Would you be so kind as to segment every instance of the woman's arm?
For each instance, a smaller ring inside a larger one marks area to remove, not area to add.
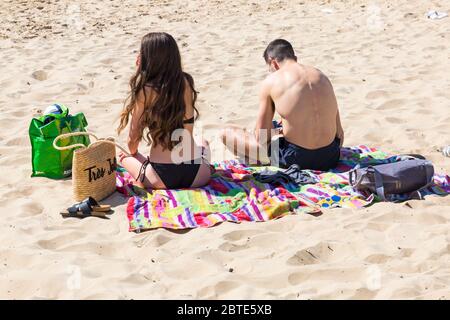
[[[142,140],[142,135],[141,118],[144,110],[145,100],[143,93],[141,92],[137,98],[136,104],[132,112],[128,138],[128,147],[131,155],[136,155],[138,152],[138,148],[141,138]]]

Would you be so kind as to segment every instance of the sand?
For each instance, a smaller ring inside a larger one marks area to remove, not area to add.
[[[185,70],[193,75],[200,93],[198,105],[202,120],[195,125],[210,138],[216,161],[222,156],[216,130],[226,124],[253,126],[259,83],[268,72],[261,56],[267,42],[281,36],[292,42],[302,63],[315,65],[329,76],[335,88],[346,136],[346,145],[366,144],[391,153],[421,153],[433,161],[437,171],[450,173],[450,161],[437,150],[450,142],[449,18],[433,21],[426,19],[425,14],[430,8],[450,12],[447,1],[375,1],[371,4],[364,1],[146,1],[31,1],[1,0],[0,5],[0,287],[0,299],[71,299],[216,298],[281,299],[450,299],[450,197],[429,197],[423,201],[411,201],[401,204],[381,203],[362,210],[332,209],[317,217],[303,215],[262,223],[223,224],[214,228],[177,232],[160,229],[140,234],[129,233],[125,211],[125,200],[117,194],[108,199],[115,211],[110,220],[90,219],[61,219],[59,211],[71,204],[71,180],[58,181],[31,177],[31,151],[28,135],[28,126],[32,116],[54,102],[65,103],[74,112],[85,112],[90,130],[102,136],[113,135],[127,90],[141,36],[150,31],[167,31],[176,37],[182,53]]]

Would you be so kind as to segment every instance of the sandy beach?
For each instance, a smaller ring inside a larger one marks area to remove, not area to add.
[[[224,223],[216,227],[177,232],[160,229],[137,234],[129,232],[125,209],[127,200],[117,193],[107,200],[115,206],[110,219],[62,219],[59,212],[72,204],[71,181],[31,177],[31,148],[27,129],[32,117],[52,103],[59,102],[68,106],[72,113],[83,112],[89,123],[88,129],[100,136],[116,135],[117,121],[127,93],[141,37],[149,31],[166,31],[176,38],[182,55],[184,68],[194,77],[199,94],[198,106],[201,116],[196,125],[211,142],[213,161],[225,157],[217,132],[226,124],[253,126],[257,109],[259,84],[268,71],[261,54],[271,40],[281,37],[292,43],[301,63],[315,66],[329,76],[335,90],[348,146],[364,144],[392,154],[419,153],[431,160],[437,172],[450,174],[450,159],[443,156],[439,149],[450,143],[450,17],[439,20],[428,20],[425,13],[432,9],[450,12],[448,1],[252,1],[167,1],[107,1],[1,0],[0,5],[0,264],[0,299],[303,299],[450,299],[450,197],[429,196],[425,200],[400,203],[378,203],[361,210],[339,209],[326,210],[322,216],[294,215],[263,223]],[[123,144],[127,138],[123,133],[118,139]]]

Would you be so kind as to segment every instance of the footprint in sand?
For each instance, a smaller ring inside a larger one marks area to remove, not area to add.
[[[157,235],[153,240],[152,242],[158,247],[162,246],[171,241],[172,240],[173,240],[172,238],[164,235]]]
[[[230,291],[238,287],[239,286],[237,282],[233,281],[219,281],[214,287],[216,295],[225,293]]]
[[[292,256],[287,260],[287,264],[293,266],[309,265],[314,264],[320,263],[320,262],[315,255],[310,252],[307,249],[298,251]]]
[[[47,80],[48,77],[47,72],[46,72],[43,70],[38,70],[34,72],[33,72],[31,76],[35,79],[41,81]]]
[[[21,216],[33,216],[41,214],[43,211],[43,207],[40,203],[34,202],[27,202],[27,203],[20,205],[20,207],[19,211]]]
[[[289,223],[279,222],[282,220],[277,220],[272,223],[265,226],[265,230],[273,232],[282,232],[282,233],[291,231],[292,230],[295,228],[295,224],[293,223]]]
[[[198,298],[202,299],[206,299],[217,298],[230,291],[235,289],[240,286],[237,282],[233,281],[223,280],[225,281],[220,281],[214,285],[212,285],[204,287],[198,291]]]
[[[384,98],[388,96],[388,93],[386,91],[382,90],[374,90],[376,91],[371,91],[366,95],[366,99],[373,99]]]
[[[293,272],[288,276],[288,280],[289,284],[295,286],[300,284],[306,281],[322,281],[326,282],[331,281],[337,282],[338,278],[340,280],[338,282],[343,283],[352,281],[352,282],[358,279],[363,279],[365,268],[348,268],[344,269],[334,268],[323,268],[325,269],[306,270],[298,272]]]
[[[124,99],[120,99],[121,98],[117,99],[114,99],[109,101],[110,104],[122,104],[124,103]]]
[[[223,239],[229,241],[237,241],[262,233],[262,231],[256,230],[248,229],[246,230],[241,230],[233,231],[226,233],[222,236]]]
[[[29,143],[29,137],[27,136],[19,136],[21,137],[16,137],[9,140],[6,143],[7,146],[27,146]]]
[[[244,250],[249,248],[249,244],[248,243],[242,244],[244,245],[239,245],[228,242],[223,242],[218,248],[223,251],[228,252],[234,252]]]
[[[77,92],[80,93],[86,93],[88,91],[88,87],[86,85],[79,83],[77,85]]]
[[[22,95],[17,92],[13,92],[15,93],[9,93],[5,95],[9,98],[15,99],[19,99],[21,96]]]
[[[430,46],[423,49],[424,52],[429,51],[446,51],[447,47],[442,45],[438,45],[440,46]]]
[[[112,65],[113,63],[114,61],[115,63],[115,59],[111,58],[107,58],[107,59],[100,60],[100,63],[107,65]]]
[[[15,117],[20,118],[28,115],[29,113],[29,112],[22,110],[18,111],[15,111],[11,112],[11,115]]]
[[[343,226],[344,229],[355,230],[361,230],[365,228],[365,223],[357,222],[352,222]]]
[[[381,254],[372,254],[364,258],[364,261],[373,264],[383,264],[387,262],[392,259],[392,257],[384,254],[379,253]]]
[[[418,80],[420,78],[416,75],[412,75],[414,76],[407,76],[406,78],[402,79],[407,82]]]
[[[56,250],[61,248],[61,247],[79,240],[84,238],[87,234],[80,232],[65,232],[64,234],[55,236],[48,239],[38,240],[37,245],[44,249],[49,250]]]
[[[288,265],[297,266],[315,264],[323,262],[328,262],[332,257],[336,250],[336,246],[332,247],[329,243],[321,242],[316,245],[302,250],[298,251],[286,261]]]
[[[367,222],[366,229],[369,230],[373,230],[383,232],[390,228],[390,224],[385,223],[381,223],[369,222],[368,224]]]
[[[381,104],[377,109],[380,110],[385,110],[394,109],[398,110],[399,107],[406,106],[405,104],[405,100],[403,99],[393,99],[391,100],[390,100]]]
[[[403,119],[398,118],[394,117],[386,117],[385,120],[390,123],[395,124],[400,124],[405,123],[405,120]]]
[[[16,154],[12,154],[9,152],[2,153],[4,152],[0,153],[3,155],[0,159],[1,164],[5,166],[13,166],[17,168],[18,167],[22,165],[28,164],[30,160],[29,159],[27,155]],[[26,170],[24,169],[20,170],[22,171]]]
[[[91,107],[94,109],[98,109],[105,108],[106,110],[107,105],[102,103],[103,104],[97,104]]]
[[[349,297],[349,299],[364,300],[369,300],[374,298],[377,292],[375,291],[370,290],[366,288],[358,288],[354,293],[353,295]]]
[[[94,78],[100,75],[100,73],[94,72],[90,72],[92,73],[87,73],[83,74],[83,77],[90,78]]]

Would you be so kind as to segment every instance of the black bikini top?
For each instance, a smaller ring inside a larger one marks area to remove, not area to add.
[[[190,118],[183,121],[183,124],[194,124],[195,118],[194,116]]]

